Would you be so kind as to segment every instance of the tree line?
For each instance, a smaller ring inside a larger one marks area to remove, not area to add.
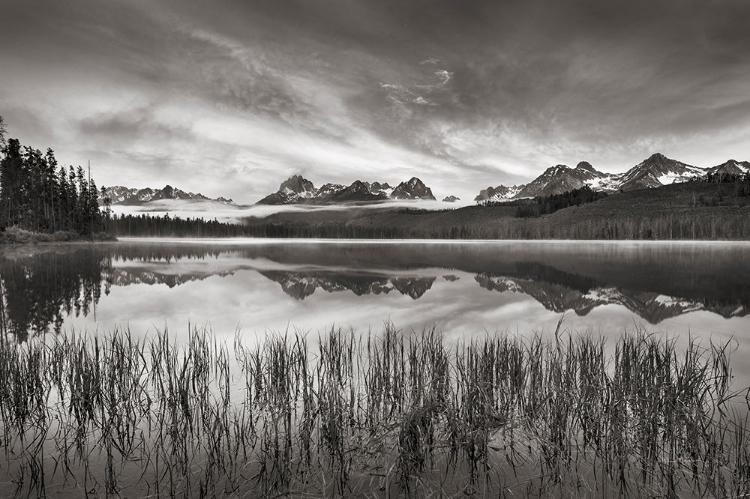
[[[750,239],[750,218],[741,214],[718,217],[710,213],[683,214],[636,217],[624,216],[613,218],[586,219],[563,224],[548,218],[504,218],[479,226],[436,226],[428,229],[407,227],[363,226],[332,222],[318,224],[296,223],[267,223],[244,225],[204,220],[200,218],[183,219],[169,216],[131,215],[113,216],[110,223],[111,231],[115,236],[149,237],[216,237],[298,238],[347,239],[548,239],[615,240],[632,239],[643,240],[726,239],[745,240]]]
[[[99,209],[99,194],[94,179],[80,166],[76,167],[59,165],[52,149],[48,148],[46,152],[21,144],[19,140],[12,138],[5,140],[5,126],[0,116],[0,145],[2,149],[2,159],[0,163],[0,229],[14,226],[27,230],[45,233],[70,232],[85,236],[104,231],[106,226],[106,214]]]
[[[556,211],[573,206],[579,206],[583,204],[594,202],[607,197],[608,193],[593,191],[588,185],[583,187],[562,193],[546,196],[541,196],[534,198],[531,202],[519,204],[515,216],[520,218],[539,217],[545,214],[550,214]]]
[[[201,218],[182,218],[165,214],[161,216],[124,214],[120,215],[114,214],[108,219],[108,232],[114,236],[123,237],[184,237],[207,238],[238,237],[250,237],[254,235],[251,227],[239,224],[220,222],[216,220],[205,220]]]

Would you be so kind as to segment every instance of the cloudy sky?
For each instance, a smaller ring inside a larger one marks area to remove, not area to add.
[[[472,198],[482,186],[527,182],[551,165],[586,160],[602,171],[624,171],[655,151],[691,164],[711,166],[730,158],[750,160],[750,2],[746,0],[236,0],[129,0],[0,0],[0,110],[11,136],[37,148],[53,147],[62,163],[90,164],[99,185],[160,186],[166,184],[249,203],[274,190],[285,177],[300,172],[318,185],[328,181],[350,183],[356,179],[395,183],[418,175],[440,196],[451,194]]]

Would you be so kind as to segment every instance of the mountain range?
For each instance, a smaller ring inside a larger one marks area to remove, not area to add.
[[[199,193],[186,192],[168,185],[160,189],[145,188],[141,189],[116,186],[105,188],[104,195],[100,195],[100,203],[107,197],[113,205],[140,205],[154,201],[169,199],[200,201],[212,201],[224,204],[233,204],[233,200],[222,197],[212,199]]]
[[[564,165],[558,165],[548,168],[538,177],[527,184],[508,186],[501,185],[484,189],[474,198],[477,202],[496,201],[554,195],[588,186],[593,190],[612,192],[649,188],[706,177],[710,174],[738,175],[750,172],[750,162],[730,160],[720,165],[708,168],[703,168],[686,164],[666,157],[660,153],[656,153],[624,173],[606,173],[598,171],[589,162],[581,162],[574,168]]]
[[[549,167],[539,176],[527,184],[490,186],[481,190],[473,200],[477,202],[491,202],[554,195],[587,186],[596,191],[615,192],[657,187],[669,184],[704,178],[713,175],[741,175],[750,173],[750,162],[733,160],[708,168],[693,166],[656,153],[623,173],[607,173],[596,170],[589,162],[581,161],[573,168],[562,164]],[[308,204],[317,205],[357,202],[378,202],[390,200],[436,200],[431,190],[417,176],[394,187],[387,183],[356,181],[349,185],[326,183],[318,188],[309,180],[299,175],[295,175],[281,183],[278,191],[264,197],[256,204],[267,205]],[[200,193],[187,192],[167,185],[162,189],[145,188],[141,189],[116,186],[106,188],[100,202],[107,198],[115,205],[143,205],[153,201],[166,200],[211,201],[224,204],[234,204],[233,200],[222,197],[212,199]],[[459,200],[454,196],[445,196],[443,202],[454,202]]]
[[[328,204],[352,202],[374,202],[390,200],[414,199],[435,200],[431,190],[419,179],[414,177],[393,187],[387,183],[373,182],[373,183],[357,180],[348,186],[337,184],[327,183],[318,188],[309,180],[299,175],[295,175],[281,183],[278,191],[263,198],[256,204],[272,205],[295,204]]]

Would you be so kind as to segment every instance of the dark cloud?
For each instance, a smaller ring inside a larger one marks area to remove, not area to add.
[[[193,136],[188,126],[172,122],[159,121],[151,108],[136,108],[112,113],[103,113],[82,119],[78,124],[79,130],[83,137],[99,137],[121,143],[128,143],[139,140],[149,140],[160,141],[177,139],[190,140]]]
[[[384,174],[405,166],[444,178],[479,177],[478,185],[536,175],[552,161],[572,163],[583,158],[610,167],[636,162],[648,148],[670,147],[668,152],[695,163],[718,164],[724,155],[737,155],[750,136],[747,89],[750,84],[750,2],[743,0],[638,0],[607,2],[597,0],[292,0],[226,1],[168,0],[163,2],[70,0],[64,3],[30,0],[4,5],[0,28],[0,65],[13,70],[0,72],[0,99],[12,133],[14,123],[31,123],[18,109],[49,123],[64,115],[91,150],[112,148],[116,141],[133,143],[144,157],[157,157],[159,146],[178,156],[167,166],[172,172],[191,159],[178,146],[190,140],[200,150],[222,155],[228,172],[242,172],[248,164],[263,183],[275,183],[280,169],[317,171],[344,179],[356,177],[358,165],[383,163]],[[720,137],[727,153],[698,147],[695,140],[709,141]],[[210,134],[196,132],[195,122],[214,126]],[[72,135],[58,132],[58,141],[72,140]],[[168,162],[154,159],[155,169]],[[124,165],[140,161],[131,156]]]

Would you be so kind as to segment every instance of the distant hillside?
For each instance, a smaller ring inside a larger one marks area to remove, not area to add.
[[[316,189],[312,182],[299,175],[295,175],[281,183],[278,191],[263,198],[256,204],[273,205],[300,204],[330,204],[360,202],[378,202],[393,199],[415,199],[436,200],[431,190],[419,179],[414,177],[407,181],[401,183],[394,188],[387,183],[355,181],[349,186],[328,183]]]
[[[715,167],[705,168],[689,165],[656,153],[630,169],[624,173],[612,174],[598,171],[589,162],[580,162],[574,169],[564,165],[557,165],[549,168],[538,177],[527,184],[509,187],[501,185],[481,190],[475,198],[476,202],[490,202],[559,194],[586,186],[596,191],[608,192],[633,190],[658,187],[707,177],[710,173],[738,175],[750,172],[750,162],[730,160]]]
[[[168,185],[163,188],[159,189],[146,188],[142,189],[130,188],[122,186],[113,186],[105,189],[104,195],[100,195],[100,202],[102,205],[105,198],[109,198],[112,205],[142,205],[149,202],[167,199],[212,201],[224,204],[233,204],[232,199],[228,199],[221,197],[212,199],[199,193],[186,192]]]

